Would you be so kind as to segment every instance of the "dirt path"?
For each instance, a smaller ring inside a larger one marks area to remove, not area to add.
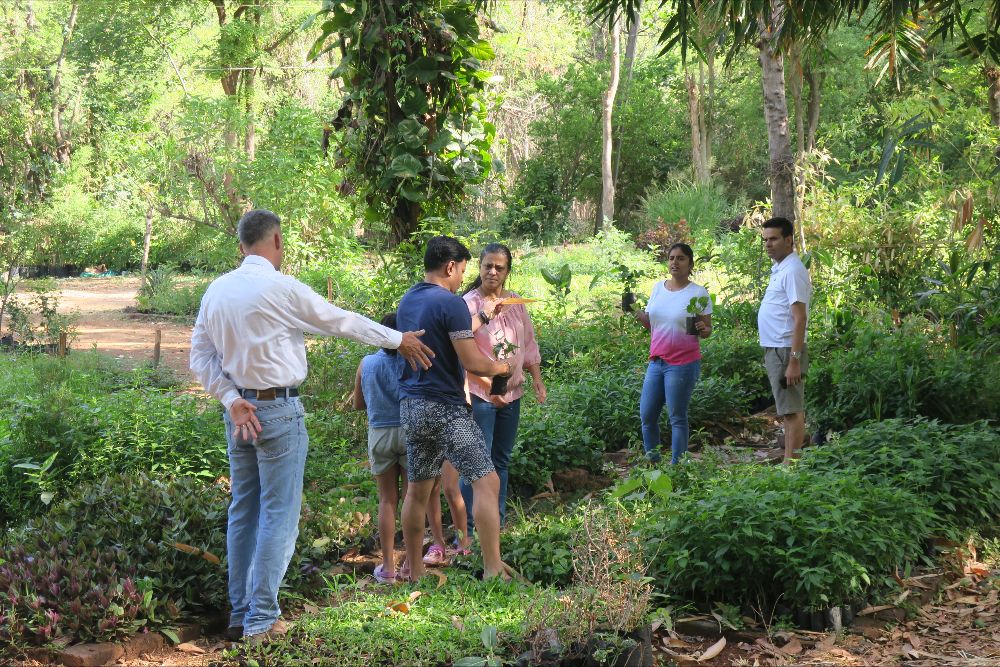
[[[191,379],[188,367],[192,323],[169,317],[126,312],[126,308],[135,308],[140,278],[136,277],[83,278],[62,279],[58,281],[60,293],[59,312],[75,314],[77,335],[71,345],[72,349],[83,350],[95,348],[101,353],[127,360],[134,365],[152,359],[156,329],[162,330],[161,349],[161,362],[178,373],[183,378]],[[27,295],[23,284],[18,292],[21,298]]]

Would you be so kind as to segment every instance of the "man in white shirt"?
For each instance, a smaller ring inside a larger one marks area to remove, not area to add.
[[[808,272],[794,249],[794,228],[790,221],[782,217],[773,217],[763,224],[762,234],[766,253],[773,261],[770,279],[758,313],[759,339],[765,353],[764,360],[776,405],[777,413],[783,417],[785,449],[784,460],[786,464],[796,457],[803,443],[805,427],[804,396],[804,377],[809,364],[806,343],[807,314],[812,288]]]
[[[246,257],[239,268],[216,279],[205,292],[192,336],[190,367],[207,391],[224,404],[232,496],[228,517],[227,550],[229,575],[228,588],[232,610],[227,634],[261,641],[287,632],[277,601],[278,590],[294,550],[300,513],[304,465],[308,444],[303,408],[297,391],[307,372],[304,332],[349,338],[377,347],[396,349],[414,367],[430,368],[432,353],[419,339],[423,332],[401,333],[328,303],[305,284],[279,272],[284,250],[278,215],[258,208],[243,215],[238,226],[241,250]]]

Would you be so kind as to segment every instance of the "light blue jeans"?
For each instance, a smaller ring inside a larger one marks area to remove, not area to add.
[[[687,450],[690,431],[688,416],[688,408],[693,391],[700,374],[700,359],[688,364],[676,365],[669,364],[660,359],[654,359],[649,362],[642,389],[640,401],[640,415],[644,449],[649,454],[658,453],[660,442],[659,420],[664,404],[667,403],[671,429],[671,463],[676,464]]]
[[[249,401],[255,405],[262,430],[255,443],[234,437],[232,424],[227,411],[225,418],[231,481],[232,498],[228,513],[227,549],[229,598],[231,606],[230,627],[243,626],[245,636],[266,632],[280,616],[278,591],[293,553],[297,536],[302,497],[304,467],[308,446],[303,407],[298,397],[272,401]]]
[[[520,417],[520,397],[503,408],[498,408],[491,403],[473,395],[471,399],[474,419],[483,432],[487,449],[490,453],[493,465],[500,480],[499,497],[499,513],[501,525],[504,524],[508,482],[508,469],[515,444]],[[473,511],[473,487],[463,478],[460,483],[461,492],[466,505],[468,528],[470,534],[474,530]]]

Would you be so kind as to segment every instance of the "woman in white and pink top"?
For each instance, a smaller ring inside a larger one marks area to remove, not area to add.
[[[478,317],[483,324],[475,333],[474,339],[480,351],[486,356],[494,357],[498,344],[508,350],[505,359],[511,363],[512,373],[505,392],[498,395],[491,394],[491,379],[467,373],[467,378],[474,419],[483,431],[493,464],[500,479],[499,504],[501,525],[505,517],[509,463],[515,444],[520,415],[520,400],[524,392],[525,372],[532,377],[532,385],[539,403],[546,401],[546,389],[540,373],[541,358],[530,316],[524,304],[503,305],[491,320],[484,313],[491,310],[486,303],[518,296],[504,287],[512,266],[512,256],[508,246],[493,242],[484,248],[479,259],[479,277],[463,295],[474,319]],[[469,531],[473,530],[472,509],[472,488],[462,479],[461,491],[465,501]]]
[[[659,420],[664,404],[668,406],[671,428],[671,463],[676,464],[687,450],[690,431],[688,419],[688,408],[694,388],[700,374],[700,339],[711,335],[711,300],[706,289],[690,280],[694,259],[692,248],[685,243],[675,243],[668,252],[669,279],[656,283],[644,310],[636,312],[636,317],[651,333],[649,361],[640,399],[640,417],[646,458],[655,463],[660,460],[660,435]],[[696,307],[695,334],[687,334],[688,307],[693,303]]]

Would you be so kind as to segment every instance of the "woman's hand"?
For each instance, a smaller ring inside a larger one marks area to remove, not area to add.
[[[539,404],[544,404],[546,400],[547,396],[547,389],[546,387],[539,377],[537,380],[533,380],[532,384],[535,390],[536,397]]]
[[[695,323],[695,328],[701,338],[707,338],[711,335],[712,329],[710,316],[698,316],[698,317]]]
[[[489,319],[492,320],[498,315],[499,315],[503,307],[503,299],[498,299],[490,297],[483,300],[483,306],[482,310]]]
[[[496,408],[501,409],[508,406],[511,402],[507,400],[501,395],[490,395],[489,398],[490,401]]]

